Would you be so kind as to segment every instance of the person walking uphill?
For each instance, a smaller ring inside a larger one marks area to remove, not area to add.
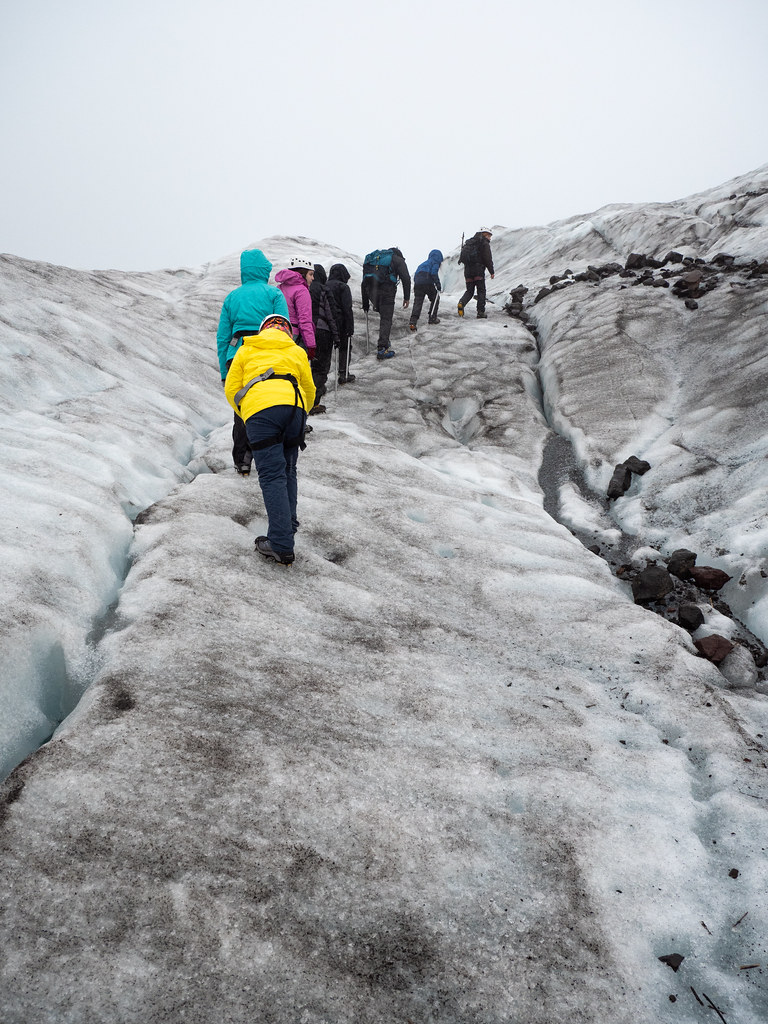
[[[314,264],[314,278],[309,286],[312,308],[312,316],[315,329],[316,355],[312,363],[312,373],[316,389],[316,403],[318,403],[326,393],[326,384],[334,346],[339,346],[339,334],[333,305],[334,301],[326,285],[327,277],[324,267],[319,264]],[[325,412],[325,406],[316,404],[308,413]]]
[[[351,355],[351,339],[354,334],[355,327],[351,289],[348,284],[351,275],[345,265],[339,263],[331,266],[328,277],[327,287],[333,299],[333,309],[336,320],[339,338],[338,384],[343,385],[355,382],[355,376],[349,372],[349,367]]]
[[[428,317],[428,324],[440,324],[437,314],[439,306],[439,294],[441,290],[439,271],[444,256],[440,250],[435,249],[430,252],[426,261],[419,265],[414,276],[414,301],[410,319],[409,327],[411,331],[416,331],[425,297],[429,296],[430,302]]]
[[[314,359],[316,351],[315,331],[312,316],[312,305],[309,289],[314,277],[314,266],[310,261],[300,257],[292,257],[289,262],[289,267],[276,273],[275,279],[287,302],[290,321],[292,325],[294,341],[307,351],[310,360]]]
[[[477,289],[477,318],[488,318],[485,311],[486,301],[485,270],[489,272],[492,280],[495,275],[490,243],[492,232],[487,228],[482,228],[475,235],[465,241],[461,250],[458,262],[464,265],[464,273],[466,285],[466,290],[458,305],[458,316],[463,317],[465,308]]]
[[[288,307],[285,299],[279,289],[268,284],[272,264],[260,249],[244,250],[240,258],[241,286],[229,293],[223,302],[217,333],[217,348],[222,383],[226,378],[228,369],[240,345],[243,335],[257,333],[260,325],[266,316],[274,312],[288,316]],[[239,474],[246,476],[250,473],[252,459],[243,420],[235,413],[232,433],[233,441],[232,455],[235,467]]]
[[[402,253],[398,247],[385,250],[376,250],[365,257],[361,289],[363,310],[367,313],[371,304],[380,315],[380,321],[377,351],[377,359],[381,360],[394,357],[395,353],[390,347],[390,339],[398,281],[403,283],[403,308],[407,308],[410,300],[411,282],[410,274]]]
[[[228,400],[244,424],[258,474],[268,520],[267,536],[258,536],[255,541],[257,551],[283,565],[290,565],[294,560],[294,535],[298,527],[297,512],[297,464],[299,449],[304,447],[306,412],[315,402],[315,389],[306,352],[294,342],[291,324],[287,317],[272,314],[263,321],[257,334],[246,335],[232,362],[225,383],[225,392]]]

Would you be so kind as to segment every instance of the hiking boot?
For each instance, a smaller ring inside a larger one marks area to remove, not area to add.
[[[322,404],[315,404],[309,411],[308,415],[313,415],[322,414],[326,413],[326,406]]]
[[[438,324],[441,322],[439,318],[436,317],[428,319],[428,323],[432,325]]]
[[[486,319],[488,318],[486,313],[484,312],[479,312],[478,310],[477,317],[479,319]]]
[[[459,318],[464,316],[464,306],[460,301],[457,308]]]
[[[235,465],[236,472],[241,476],[245,477],[249,476],[251,469],[251,461],[247,462],[243,462]]]
[[[383,349],[378,349],[377,354],[377,360],[383,360],[392,358],[396,355],[395,351],[390,348],[385,348]]]
[[[356,380],[356,376],[352,374],[346,374],[348,375],[338,377],[338,384],[341,385],[352,383]]]
[[[415,323],[409,323],[409,330],[414,333],[417,329],[417,324]]]
[[[294,560],[294,552],[278,552],[274,550],[266,536],[258,536],[255,540],[255,546],[257,551],[266,557],[272,559],[280,564],[288,566],[292,564]]]

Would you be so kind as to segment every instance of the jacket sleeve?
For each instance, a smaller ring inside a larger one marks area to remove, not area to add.
[[[243,385],[243,362],[241,357],[242,347],[235,355],[229,370],[226,374],[225,389],[225,393],[227,400],[234,410],[239,414],[235,402],[234,397]]]
[[[341,298],[344,332],[344,337],[351,337],[354,333],[355,326],[354,323],[354,316],[351,290],[346,283],[340,293]]]
[[[361,284],[361,291],[362,307],[364,312],[368,312],[370,301],[367,278],[363,277]]]
[[[300,331],[302,339],[308,349],[316,348],[314,326],[312,318],[312,307],[311,296],[308,288],[300,287],[296,292],[295,298],[296,312],[298,323],[297,325]]]
[[[486,238],[484,241],[482,252],[482,257],[484,266],[492,276],[495,273],[490,243]]]
[[[298,373],[297,377],[300,389],[305,397],[307,413],[315,404],[316,391],[308,357],[306,352],[302,349],[297,347],[295,358],[298,364]]]
[[[233,324],[230,312],[229,298],[227,298],[223,305],[217,332],[217,350],[221,377],[223,381],[227,375],[227,352],[232,338],[233,330]]]
[[[338,345],[340,338],[335,313],[333,308],[334,300],[330,292],[324,288],[322,293],[323,315],[328,325],[334,344]]]
[[[273,303],[273,313],[282,315],[290,320],[290,315],[288,305],[283,292],[278,288],[274,288]]]
[[[403,297],[404,301],[409,301],[411,292],[411,277],[407,265],[403,259],[394,255],[393,262],[394,269],[403,285]]]

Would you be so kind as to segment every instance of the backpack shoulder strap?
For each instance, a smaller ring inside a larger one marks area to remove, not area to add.
[[[242,401],[252,386],[273,376],[277,376],[273,368],[269,368],[265,372],[249,381],[235,394],[234,398],[238,411]]]

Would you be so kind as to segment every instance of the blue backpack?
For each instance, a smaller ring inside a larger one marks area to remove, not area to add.
[[[367,279],[369,283],[381,284],[388,280],[397,285],[398,276],[392,272],[392,265],[393,252],[391,248],[383,250],[375,250],[365,256],[363,267],[363,279]]]

